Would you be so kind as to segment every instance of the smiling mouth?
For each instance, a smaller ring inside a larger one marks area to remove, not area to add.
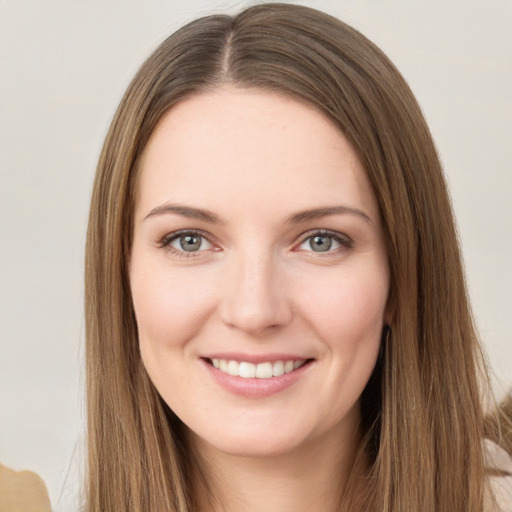
[[[272,362],[251,363],[251,362],[212,358],[207,360],[213,367],[226,374],[248,379],[254,378],[261,379],[269,379],[293,372],[311,361],[311,359],[287,360],[280,360]]]

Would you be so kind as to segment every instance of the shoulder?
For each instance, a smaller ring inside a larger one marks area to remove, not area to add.
[[[512,512],[512,456],[494,442],[486,440],[484,442],[487,466],[492,469],[499,471],[501,475],[493,475],[489,477],[492,491],[499,506],[502,512]]]
[[[36,510],[41,512],[50,511],[50,502],[44,482],[37,474],[30,471],[26,471],[16,472],[0,464],[0,510],[4,511],[13,511]]]

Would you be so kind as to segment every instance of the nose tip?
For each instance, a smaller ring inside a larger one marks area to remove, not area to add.
[[[226,288],[221,307],[221,316],[224,323],[229,326],[254,335],[259,335],[270,330],[275,330],[288,324],[292,317],[292,311],[286,293],[286,287],[283,279],[273,264],[259,262],[258,263],[242,267],[235,270],[229,284]]]

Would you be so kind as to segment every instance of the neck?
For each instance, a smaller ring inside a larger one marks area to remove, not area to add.
[[[198,499],[197,504],[197,512],[209,511],[222,512],[259,512],[263,510],[285,512],[298,512],[315,510],[329,512],[338,510],[345,486],[350,474],[359,441],[357,429],[353,428],[349,435],[340,436],[339,428],[290,452],[262,457],[251,457],[235,455],[219,451],[204,441],[189,437],[200,469],[194,479],[194,493]]]

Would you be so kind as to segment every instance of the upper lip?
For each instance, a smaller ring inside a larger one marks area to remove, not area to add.
[[[284,361],[298,361],[296,360],[304,361],[312,358],[305,356],[295,354],[285,353],[257,354],[249,354],[220,352],[218,353],[213,353],[202,356],[203,359],[216,359],[231,360],[241,362],[248,362],[256,364],[267,362]]]

